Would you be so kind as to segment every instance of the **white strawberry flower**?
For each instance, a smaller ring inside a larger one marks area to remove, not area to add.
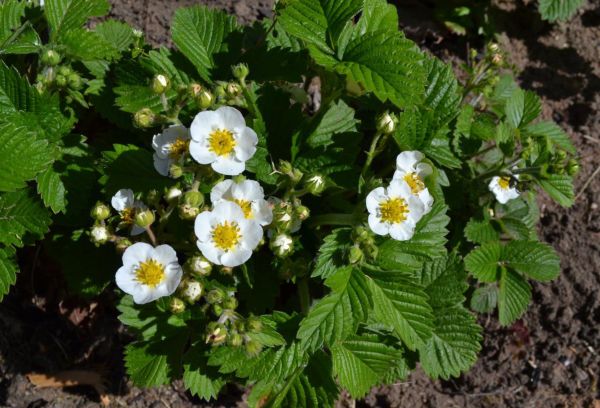
[[[409,240],[413,236],[417,222],[422,218],[425,208],[420,198],[412,193],[410,185],[403,179],[394,179],[387,188],[381,187],[375,189],[369,193],[366,199],[367,208],[370,214],[368,220],[369,226],[373,232],[379,235],[390,235],[393,239],[403,241]]]
[[[264,190],[257,181],[251,180],[246,180],[239,182],[235,182],[232,180],[224,180],[214,186],[211,192],[210,197],[212,204],[215,205],[223,201],[229,201],[238,204],[242,210],[246,219],[254,220],[262,226],[265,226],[271,223],[273,218],[273,211],[264,197]]]
[[[135,224],[135,216],[138,211],[147,209],[147,206],[134,198],[134,192],[130,189],[121,189],[111,198],[111,204],[114,209],[119,212],[121,219],[123,223],[132,226],[131,233],[132,236],[138,235],[144,232],[145,229]]]
[[[199,164],[209,164],[218,173],[226,175],[239,175],[245,170],[245,162],[255,154],[258,141],[257,133],[247,126],[244,118],[240,111],[232,107],[222,107],[214,111],[204,111],[197,114],[192,123],[190,130],[192,139],[190,145],[190,154]]]
[[[424,156],[420,151],[406,151],[401,153],[397,156],[396,163],[396,170],[392,179],[402,179],[407,182],[411,189],[412,194],[417,195],[424,205],[425,214],[431,210],[434,200],[429,191],[425,186],[424,182],[425,178],[432,174],[433,170],[429,164],[421,162]]]
[[[253,251],[258,245],[262,238],[263,232],[259,224],[254,220],[247,219],[241,207],[234,202],[222,201],[214,205],[213,211],[204,211],[195,218],[195,233],[198,239],[197,246],[205,257],[214,264],[232,267],[238,266],[246,262],[251,256]]]
[[[181,162],[189,150],[190,138],[190,132],[185,126],[172,126],[165,129],[160,134],[156,134],[153,138],[152,145],[155,151],[154,156],[154,167],[162,176],[169,176],[170,168],[172,164]]]
[[[128,247],[123,254],[123,266],[116,272],[116,283],[119,288],[132,296],[135,303],[142,304],[151,302],[161,297],[168,296],[174,293],[180,283],[183,272],[174,249],[168,245],[162,245],[154,247],[146,243],[138,242]]]
[[[520,194],[516,187],[513,184],[510,177],[502,176],[494,176],[490,182],[488,186],[489,190],[495,195],[496,200],[502,204],[504,204],[513,199],[518,198]],[[518,179],[518,175],[514,175],[513,178]]]

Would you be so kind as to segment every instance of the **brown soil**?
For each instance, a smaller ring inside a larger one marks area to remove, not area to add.
[[[599,407],[598,379],[600,375],[600,252],[600,177],[590,179],[600,164],[600,4],[591,0],[570,22],[551,25],[541,22],[533,4],[524,5],[514,0],[494,0],[501,43],[518,70],[522,86],[537,91],[544,99],[544,115],[558,122],[573,138],[581,156],[582,170],[576,182],[577,202],[571,209],[561,209],[545,197],[540,198],[542,213],[540,236],[558,251],[562,260],[562,275],[551,284],[534,284],[532,305],[522,320],[510,328],[501,328],[493,317],[480,319],[485,329],[485,339],[479,361],[468,374],[451,381],[431,381],[419,370],[405,382],[375,389],[356,406],[373,407]],[[40,268],[45,261],[32,252],[15,289],[0,306],[0,405],[11,407],[96,407],[99,400],[94,391],[85,387],[64,391],[57,389],[36,389],[24,376],[31,371],[52,372],[76,367],[103,372],[114,406],[142,407],[243,406],[243,391],[235,387],[228,388],[215,404],[203,404],[187,395],[180,383],[149,390],[141,390],[127,383],[120,360],[122,345],[130,339],[116,321],[115,311],[103,307],[115,300],[110,293],[93,304],[65,300],[60,289],[49,292],[48,287],[62,287],[56,276],[50,268]],[[200,3],[210,4],[236,14],[242,23],[270,14],[272,0],[216,0],[212,1],[176,0],[113,0],[112,16],[127,21],[144,30],[153,44],[168,44],[169,21],[175,8]],[[410,38],[443,59],[458,62],[464,59],[468,45],[465,40],[449,34],[433,20],[429,2],[398,0],[403,27]],[[350,400],[343,399],[339,405],[350,406]]]

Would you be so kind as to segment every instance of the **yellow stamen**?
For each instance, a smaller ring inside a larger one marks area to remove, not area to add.
[[[219,156],[224,156],[228,155],[233,151],[236,144],[233,133],[226,129],[217,129],[210,133],[208,141],[209,143],[209,150],[213,152]]]
[[[241,208],[243,212],[246,219],[254,219],[253,214],[251,204],[252,206],[252,202],[247,200],[239,199],[233,199],[232,201],[239,205]]]
[[[143,284],[154,288],[160,284],[164,278],[164,269],[163,265],[152,259],[145,262],[141,262],[135,272],[136,276],[136,281]]]
[[[499,185],[501,189],[506,190],[510,188],[510,181],[511,181],[509,177],[500,177],[498,181],[498,185]]]
[[[181,139],[177,138],[170,146],[169,151],[169,155],[171,159],[177,159],[181,157],[188,152],[189,148],[190,141],[188,140]]]
[[[234,222],[231,223],[227,221],[223,223],[218,225],[213,229],[212,234],[212,238],[215,246],[220,249],[226,251],[230,251],[237,245],[241,238],[240,230],[238,224]]]
[[[399,223],[405,221],[409,212],[407,204],[405,200],[401,198],[393,198],[379,204],[379,209],[382,222]]]
[[[413,172],[409,173],[407,173],[404,177],[404,179],[410,187],[413,194],[417,194],[424,190],[425,186],[423,182],[417,174]]]
[[[124,210],[120,212],[120,216],[123,223],[128,224],[132,224],[134,223],[135,215],[135,208],[125,208]]]

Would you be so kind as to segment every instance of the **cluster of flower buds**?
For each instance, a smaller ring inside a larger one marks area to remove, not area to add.
[[[90,231],[90,238],[93,243],[98,246],[106,243],[111,240],[113,234],[107,226],[105,220],[109,218],[111,214],[110,208],[106,205],[100,202],[98,202],[92,209],[90,213],[91,216],[94,220],[94,224]]]
[[[81,90],[84,84],[83,80],[80,75],[69,66],[67,65],[58,65],[61,60],[61,56],[54,50],[47,50],[42,54],[41,61],[46,66],[38,76],[37,78],[38,84],[44,88],[65,89],[69,89],[75,91]]]
[[[548,168],[548,172],[555,174],[567,174],[573,176],[577,174],[580,169],[578,161],[574,158],[570,158],[567,152],[563,150],[559,150],[553,155],[550,166]]]
[[[376,244],[373,233],[368,228],[361,226],[355,228],[352,232],[351,238],[354,244],[349,250],[347,255],[349,263],[354,264],[362,263],[365,258],[369,260],[377,258],[378,248]]]
[[[255,356],[259,354],[263,346],[256,338],[263,328],[263,323],[259,317],[251,316],[245,319],[241,316],[233,312],[229,313],[225,313],[215,322],[210,322],[207,326],[206,343],[215,346],[227,344],[233,347],[243,347],[249,356]]]

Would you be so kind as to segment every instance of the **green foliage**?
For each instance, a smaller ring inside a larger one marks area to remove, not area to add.
[[[559,20],[568,20],[574,15],[579,7],[583,4],[583,0],[539,0],[539,10],[541,15],[544,20],[554,21]]]

